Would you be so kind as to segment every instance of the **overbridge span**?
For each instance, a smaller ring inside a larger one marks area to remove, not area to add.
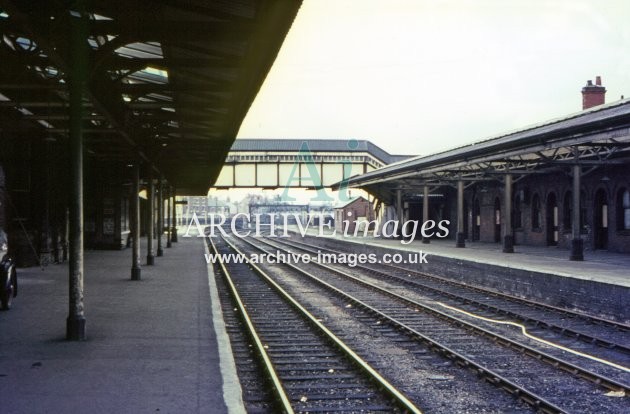
[[[409,158],[409,156],[392,155],[367,140],[343,139],[238,139],[233,144],[226,158],[225,163],[213,187],[219,189],[260,187],[270,189],[290,187],[313,188],[328,187],[347,178],[372,171],[387,165]]]

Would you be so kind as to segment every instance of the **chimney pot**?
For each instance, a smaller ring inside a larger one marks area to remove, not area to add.
[[[585,110],[592,107],[601,105],[605,103],[605,96],[606,90],[601,84],[601,76],[596,76],[595,85],[593,84],[592,80],[587,80],[587,85],[582,88],[582,109]]]

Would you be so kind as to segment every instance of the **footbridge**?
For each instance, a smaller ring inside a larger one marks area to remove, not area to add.
[[[353,176],[366,173],[410,157],[402,155],[392,155],[369,141],[352,139],[237,139],[232,146],[226,158],[225,163],[213,187],[218,189],[241,188],[258,188],[273,189],[289,187],[294,188],[317,188],[328,187],[338,182]]]

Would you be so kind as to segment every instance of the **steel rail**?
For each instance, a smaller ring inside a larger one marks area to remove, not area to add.
[[[352,280],[366,287],[390,296],[405,303],[421,308],[427,312],[439,317],[447,322],[456,324],[467,330],[475,332],[483,336],[496,340],[497,343],[501,343],[509,348],[521,348],[521,352],[524,354],[545,362],[557,368],[560,368],[572,374],[580,377],[613,391],[624,391],[626,395],[630,395],[630,385],[623,384],[614,380],[580,367],[544,352],[519,343],[504,336],[472,324],[461,319],[410,299],[384,288],[375,285],[335,268],[315,262],[311,262],[311,264],[321,267],[327,270]],[[261,240],[264,243],[272,247],[267,241]]]
[[[459,282],[435,275],[433,275],[391,264],[379,263],[380,266],[387,267],[398,270],[458,287],[475,291],[476,292],[502,298],[508,300],[525,304],[529,306],[552,310],[572,317],[583,319],[595,324],[599,324],[608,325],[622,331],[630,331],[630,324],[623,323],[600,317],[572,311],[567,309],[528,299],[523,298],[500,292]],[[334,250],[302,242],[292,240],[292,243],[318,249],[336,253]]]
[[[562,413],[566,414],[566,411],[551,402],[511,381],[500,374],[473,361],[462,354],[439,342],[430,338],[404,323],[399,321],[368,304],[358,299],[299,267],[290,263],[283,263],[287,266],[306,276],[328,290],[336,294],[382,319],[389,322],[392,326],[424,344],[432,350],[436,351],[447,358],[454,361],[457,365],[469,369],[486,381],[506,391],[516,398],[544,413]],[[264,252],[262,248],[245,239],[240,239],[255,248]]]
[[[578,366],[569,362],[553,356],[524,344],[515,341],[504,336],[475,325],[431,307],[404,297],[404,296],[362,280],[352,275],[329,266],[314,262],[310,262],[312,264],[349,279],[374,291],[387,295],[407,304],[421,309],[450,323],[490,339],[508,348],[515,349],[526,355],[577,376],[612,391],[624,391],[626,395],[630,395],[630,386]],[[291,267],[318,280],[321,279],[290,263],[285,264]],[[258,239],[263,243],[277,248],[266,241]],[[244,241],[261,250],[261,248],[246,240]]]
[[[239,313],[247,327],[247,334],[251,337],[254,342],[256,351],[262,361],[262,364],[272,384],[273,392],[282,411],[286,414],[293,414],[294,411],[281,381],[276,373],[275,368],[257,332],[246,308],[243,303],[236,287],[232,280],[230,273],[227,268],[223,263],[219,263],[225,279],[230,289],[231,294],[238,307]],[[208,239],[213,251],[218,255],[218,249],[210,237]]]
[[[500,307],[462,296],[455,293],[447,292],[420,282],[416,280],[411,280],[362,265],[358,265],[354,267],[390,280],[398,281],[409,286],[419,287],[437,294],[501,314],[509,316],[522,322],[531,322],[537,327],[545,328],[564,336],[577,339],[590,344],[610,349],[615,349],[630,355],[630,346],[628,346],[610,341],[579,331],[522,315],[516,312],[504,309]],[[613,324],[615,329],[625,329],[626,325],[620,324],[599,318],[581,314],[533,301],[464,284],[394,265],[379,263],[382,267],[395,269],[431,280],[464,289],[512,302],[522,303],[527,306],[539,308],[548,308],[557,312],[586,319],[589,323],[598,324]],[[295,246],[301,250],[316,254],[312,247],[322,248],[302,242],[292,242],[306,247]],[[288,243],[274,239],[274,242],[284,245],[289,245]],[[324,251],[335,252],[329,249],[323,248]]]
[[[366,361],[355,352],[323,324],[275,281],[261,268],[256,264],[251,262],[247,256],[232,243],[223,237],[222,238],[225,242],[229,246],[238,254],[242,256],[248,265],[272,287],[290,304],[312,323],[321,332],[339,349],[348,357],[373,381],[386,393],[390,396],[395,404],[407,412],[418,414],[422,414],[421,410],[381,375]]]

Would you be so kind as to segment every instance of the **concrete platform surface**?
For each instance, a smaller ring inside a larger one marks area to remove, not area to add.
[[[569,261],[569,251],[555,247],[515,246],[515,253],[502,253],[502,245],[494,243],[467,242],[465,248],[457,248],[453,240],[432,240],[430,244],[425,244],[420,241],[414,241],[408,245],[403,245],[397,240],[374,239],[368,243],[378,245],[403,249],[421,250],[430,254],[483,263],[550,274],[623,286],[630,288],[630,255],[598,250],[594,251],[585,251],[585,261]]]
[[[230,356],[216,344],[226,340],[224,329],[214,330],[213,324],[222,325],[221,315],[213,315],[211,308],[220,309],[211,297],[213,280],[205,261],[203,240],[180,238],[180,242],[165,250],[165,257],[156,257],[156,266],[142,266],[142,281],[130,281],[131,251],[86,251],[85,278],[85,297],[88,340],[84,342],[69,342],[64,339],[68,302],[67,265],[61,264],[19,270],[19,294],[12,310],[0,313],[0,413],[210,413],[243,412],[239,386],[234,380],[236,373],[230,370]]]

